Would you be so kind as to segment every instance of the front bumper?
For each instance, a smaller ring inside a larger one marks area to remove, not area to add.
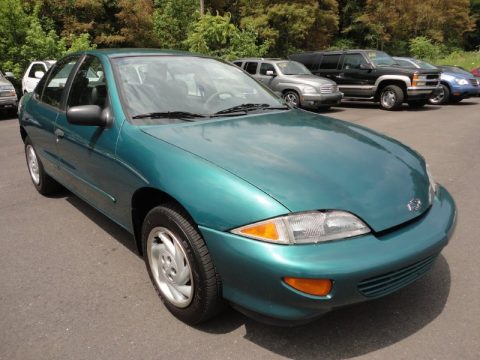
[[[462,86],[452,86],[451,89],[451,96],[452,96],[459,99],[466,99],[466,98],[478,96],[480,93],[480,86],[475,86],[466,85]]]
[[[434,94],[441,89],[440,88],[439,86],[419,86],[417,87],[408,87],[407,90],[407,94],[408,100],[421,100],[428,99]]]
[[[323,106],[329,106],[338,105],[341,101],[343,97],[343,92],[337,92],[330,94],[309,94],[305,95],[301,94],[300,97],[301,106],[305,108],[317,108]]]
[[[1,108],[6,109],[16,109],[18,104],[17,97],[15,96],[11,97],[0,97],[0,110]]]
[[[417,279],[423,272],[415,270],[409,278],[372,295],[361,294],[359,287],[363,281],[394,272],[403,272],[405,268],[430,261],[423,273],[431,268],[436,257],[447,243],[455,225],[456,211],[453,199],[444,188],[440,187],[430,209],[420,217],[409,223],[389,231],[338,241],[304,245],[278,245],[249,239],[228,233],[200,227],[217,270],[222,278],[223,297],[248,312],[258,314],[262,317],[294,322],[312,319],[335,308],[382,296],[402,288]],[[334,287],[327,297],[312,296],[293,289],[281,281],[284,276],[331,279]]]

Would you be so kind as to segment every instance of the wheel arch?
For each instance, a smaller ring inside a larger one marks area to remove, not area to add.
[[[378,101],[380,98],[381,91],[386,87],[390,85],[394,85],[400,87],[402,90],[404,94],[404,100],[408,99],[407,98],[407,85],[404,80],[396,79],[386,79],[379,82],[375,95],[375,101]]]
[[[168,203],[174,203],[181,207],[189,217],[193,224],[195,223],[190,215],[183,205],[180,202],[170,195],[156,188],[150,187],[143,187],[136,190],[133,195],[131,201],[131,214],[134,238],[139,254],[142,255],[143,251],[141,241],[141,234],[143,222],[148,212],[155,207]]]
[[[22,126],[20,126],[20,133],[23,143],[25,143],[25,141],[28,135],[24,127]]]

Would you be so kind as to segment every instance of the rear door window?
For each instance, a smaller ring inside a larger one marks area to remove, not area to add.
[[[323,57],[320,67],[320,69],[325,70],[333,70],[337,69],[341,54],[324,54]]]
[[[250,74],[255,75],[257,71],[258,63],[259,62],[247,62],[244,67],[245,71],[246,71]]]

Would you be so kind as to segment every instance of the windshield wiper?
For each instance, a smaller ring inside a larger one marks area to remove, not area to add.
[[[207,118],[210,116],[205,115],[188,112],[180,111],[169,111],[165,112],[154,112],[136,115],[132,117],[132,119],[153,118],[151,119],[167,118],[180,119],[188,121],[195,121],[192,119],[199,118]]]
[[[236,106],[219,111],[213,114],[213,116],[218,115],[222,115],[236,113],[240,112],[247,113],[249,112],[247,111],[260,110],[286,110],[291,109],[287,106],[279,107],[273,107],[268,104],[244,103],[246,104],[241,104]]]

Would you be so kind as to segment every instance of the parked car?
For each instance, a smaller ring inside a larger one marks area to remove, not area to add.
[[[305,108],[329,109],[332,105],[336,105],[340,103],[343,95],[339,90],[335,82],[312,74],[303,64],[293,61],[277,59],[250,58],[248,59],[241,59],[233,61],[234,64],[240,67],[250,74],[256,79],[275,91],[281,93],[287,103]]]
[[[379,102],[382,109],[389,110],[395,110],[401,107],[402,103],[407,103],[412,107],[422,107],[427,103],[429,98],[438,88],[440,72],[436,70],[408,69],[402,68],[397,65],[394,59],[384,52],[373,50],[346,50],[342,51],[322,51],[289,55],[290,59],[303,63],[313,74],[326,77],[336,82],[343,93],[346,100],[365,100]]]
[[[49,60],[45,61],[33,61],[28,67],[23,76],[22,81],[22,94],[28,93],[33,91],[35,87],[43,76],[48,70],[56,61],[54,60]]]
[[[16,93],[15,88],[9,79],[13,79],[14,77],[13,73],[9,72],[6,72],[5,75],[0,71],[0,110],[7,111],[13,114],[16,113],[17,109],[18,98]]]
[[[407,57],[394,57],[394,58],[400,66],[408,68],[423,69],[438,69],[442,71],[441,76],[441,90],[435,94],[433,94],[429,101],[432,105],[439,105],[451,103],[457,103],[464,99],[468,98],[472,96],[476,96],[480,94],[479,81],[467,71],[461,68],[453,66],[435,66],[421,60]]]
[[[433,181],[423,157],[399,142],[360,126],[284,105],[283,100],[235,66],[219,60],[189,53],[151,50],[109,49],[76,53],[58,61],[42,79],[32,94],[25,95],[20,102],[19,122],[30,178],[40,194],[53,194],[61,183],[133,235],[155,288],[168,310],[186,323],[195,324],[210,318],[220,311],[227,302],[249,315],[266,321],[283,322],[305,322],[335,308],[384,296],[406,286],[429,271],[453,231],[456,215],[455,204],[447,190]],[[71,256],[85,256],[72,252]]]

